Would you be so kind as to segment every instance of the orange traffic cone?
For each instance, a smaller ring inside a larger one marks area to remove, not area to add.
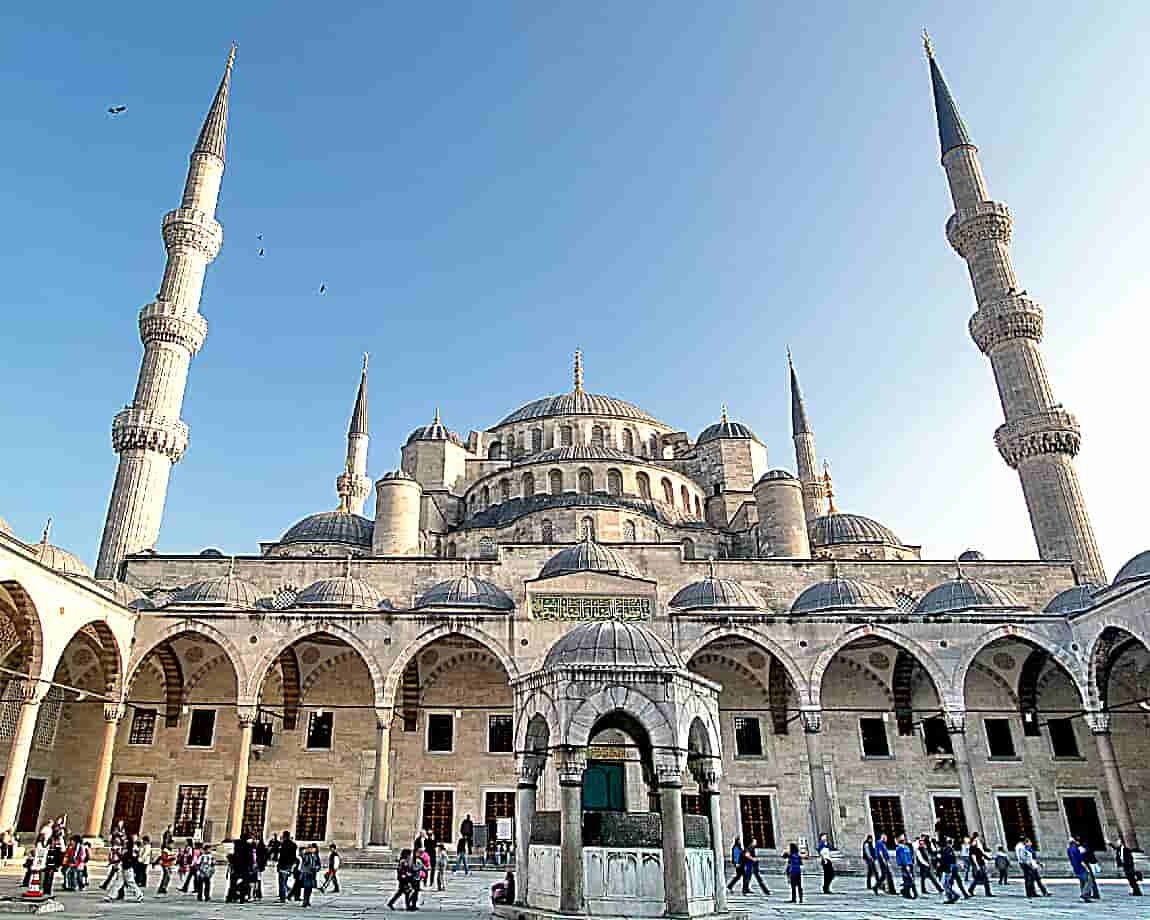
[[[41,870],[34,867],[31,871],[30,883],[28,888],[23,894],[23,898],[29,900],[41,900],[45,898],[44,894],[41,887]]]

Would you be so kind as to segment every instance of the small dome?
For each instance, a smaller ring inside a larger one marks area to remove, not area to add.
[[[765,605],[759,595],[752,589],[744,586],[736,580],[716,577],[712,574],[702,580],[691,583],[678,591],[668,605],[675,610],[716,609],[739,609],[750,610],[763,609]]]
[[[40,563],[55,571],[65,575],[82,576],[91,578],[93,574],[90,568],[81,560],[73,554],[59,547],[42,541],[32,549]]]
[[[884,589],[876,585],[857,579],[836,576],[806,588],[793,603],[791,609],[791,614],[810,614],[827,611],[850,609],[896,609],[896,604],[892,596]]]
[[[638,571],[623,555],[612,549],[588,539],[564,549],[546,562],[538,578],[543,579],[579,572],[596,572],[634,578],[642,578]]]
[[[415,481],[414,477],[409,474],[405,471],[401,469],[395,469],[384,474],[381,478],[382,480],[391,481]]]
[[[1007,589],[989,582],[963,576],[960,576],[933,588],[925,594],[914,608],[915,613],[930,615],[949,613],[977,609],[1021,609],[1025,607]]]
[[[813,546],[823,546],[839,544],[875,544],[902,545],[900,540],[890,529],[868,517],[856,514],[834,512],[815,518],[810,529],[810,541]]]
[[[536,400],[521,407],[498,423],[496,428],[516,422],[559,416],[582,415],[593,415],[629,419],[660,425],[664,424],[633,404],[610,396],[587,393],[580,391],[551,396]]]
[[[361,516],[348,512],[332,511],[312,515],[302,520],[290,528],[280,540],[280,544],[321,543],[331,543],[368,548],[372,545],[373,522]]]
[[[784,469],[773,469],[765,473],[758,481],[760,483],[768,481],[783,480],[788,480],[797,481],[796,477],[791,473]]]
[[[406,442],[409,445],[418,441],[450,441],[456,445],[463,446],[463,442],[459,435],[442,425],[437,409],[433,422],[429,425],[418,427],[410,434]]]
[[[696,444],[701,445],[718,439],[741,439],[758,441],[757,437],[749,427],[741,423],[731,421],[724,416],[722,420],[705,428],[698,437]]]
[[[635,462],[640,459],[635,456],[605,445],[576,445],[549,449],[537,454],[526,457],[523,462],[533,463],[606,460],[620,462]]]
[[[1139,553],[1122,566],[1113,580],[1112,585],[1117,585],[1127,582],[1150,578],[1150,550]]]
[[[224,558],[223,552],[216,548],[209,547],[202,550],[199,554],[201,557],[214,558]]]
[[[984,555],[981,551],[974,549],[967,549],[958,555],[958,561],[963,562],[981,561],[985,559]]]
[[[415,610],[434,607],[463,607],[504,611],[514,609],[514,603],[508,595],[491,582],[470,576],[465,575],[440,582],[432,587],[419,598],[415,605]]]
[[[1093,606],[1093,595],[1103,589],[1105,585],[1087,583],[1074,586],[1064,590],[1053,597],[1044,608],[1042,612],[1050,614],[1068,615],[1081,612]]]
[[[567,632],[548,650],[543,668],[586,665],[597,666],[667,668],[677,669],[686,667],[681,656],[663,639],[648,629],[639,625],[615,620],[606,620],[579,625]]]
[[[296,596],[294,606],[306,607],[377,609],[383,602],[382,595],[374,587],[359,579],[349,575],[319,580],[306,587]]]
[[[215,606],[234,608],[255,608],[260,594],[253,584],[232,575],[225,575],[196,582],[178,591],[169,603],[178,606],[192,605]]]
[[[93,581],[100,589],[113,596],[115,600],[123,606],[138,610],[148,610],[155,609],[155,605],[147,595],[139,589],[120,581],[102,579]]]

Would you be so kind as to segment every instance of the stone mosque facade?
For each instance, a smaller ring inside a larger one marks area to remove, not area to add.
[[[975,830],[1011,846],[1024,833],[1053,851],[1074,831],[1095,842],[1149,839],[1150,550],[1107,578],[1074,468],[1080,426],[1054,395],[1040,349],[1045,313],[1016,278],[1009,251],[1012,213],[990,195],[975,146],[928,48],[943,167],[954,205],[945,236],[968,268],[976,305],[968,329],[995,374],[1005,418],[993,439],[1003,460],[1018,473],[1036,538],[1037,558],[935,560],[872,517],[839,508],[814,443],[818,406],[806,406],[791,365],[793,447],[769,447],[728,413],[694,437],[626,401],[586,390],[578,354],[570,391],[530,401],[491,426],[458,433],[437,413],[401,445],[397,469],[369,472],[368,366],[365,358],[332,509],[308,515],[247,555],[166,555],[157,545],[170,471],[189,443],[180,411],[191,360],[208,335],[200,307],[202,280],[223,239],[215,214],[223,171],[234,52],[193,152],[181,203],[162,219],[167,261],[159,294],[139,312],[143,356],[136,391],[111,428],[119,460],[96,570],[44,538],[23,543],[0,521],[0,620],[3,642],[0,825],[27,832],[59,812],[95,837],[122,818],[131,828],[224,840],[244,831],[336,842],[348,848],[406,846],[420,826],[453,843],[466,814],[494,841],[515,837],[517,803],[528,788],[540,813],[559,810],[564,788],[580,787],[584,811],[642,813],[667,807],[666,789],[681,787],[683,813],[702,813],[716,796],[722,841],[754,838],[770,853],[825,831],[850,854],[869,831]],[[656,774],[644,766],[625,722],[583,724],[583,755],[573,756],[551,699],[531,677],[575,627],[596,622],[623,624],[606,641],[573,650],[579,667],[649,668],[654,658],[719,694],[704,780],[683,744],[667,740]],[[527,727],[549,726],[546,743]]]

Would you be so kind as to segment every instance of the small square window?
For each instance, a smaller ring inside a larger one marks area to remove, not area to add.
[[[135,709],[133,714],[128,743],[132,745],[151,745],[154,741],[157,714],[155,709]]]
[[[1010,720],[999,718],[986,718],[983,723],[987,741],[988,753],[991,758],[1016,758],[1017,754],[1011,731]]]
[[[274,736],[274,727],[273,722],[269,719],[254,722],[252,733],[252,745],[257,746],[268,747],[272,745]]]
[[[759,720],[754,717],[735,717],[734,722],[736,756],[745,757],[763,757],[763,748]]]
[[[953,756],[953,747],[951,738],[944,719],[936,716],[922,720],[922,728],[925,750],[928,755],[944,755]]]
[[[215,711],[210,709],[193,709],[190,718],[187,746],[192,747],[211,748],[214,738]]]
[[[1047,723],[1053,755],[1056,758],[1069,758],[1076,759],[1081,757],[1073,722],[1071,718],[1060,718],[1056,719],[1049,719]]]
[[[488,748],[489,753],[512,753],[514,744],[513,731],[513,718],[509,715],[489,715]]]
[[[428,715],[427,726],[427,751],[435,753],[451,753],[453,749],[453,716],[449,714],[437,714],[433,713]]]
[[[880,718],[859,718],[859,725],[862,747],[864,757],[886,758],[891,756],[885,721]]]

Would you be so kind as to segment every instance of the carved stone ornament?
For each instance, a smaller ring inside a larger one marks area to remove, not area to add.
[[[103,717],[105,722],[114,723],[119,723],[123,718],[126,713],[126,706],[122,703],[106,703],[103,708]]]
[[[1038,342],[1042,340],[1044,323],[1042,308],[1034,301],[1025,295],[1012,295],[982,307],[971,316],[968,328],[975,343],[984,354],[989,354],[998,344],[1015,339],[1024,338]]]
[[[668,786],[681,785],[684,762],[681,752],[668,749],[654,752],[654,763],[656,780],[659,786]]]
[[[199,210],[187,208],[177,208],[164,215],[162,229],[165,246],[169,253],[181,249],[190,249],[203,255],[209,262],[215,258],[221,248],[223,237],[223,230],[219,223]]]
[[[586,767],[586,750],[581,748],[568,748],[560,751],[558,759],[557,766],[560,784],[565,785],[576,785],[582,783]]]
[[[518,782],[520,786],[535,786],[541,776],[546,760],[545,756],[539,754],[530,753],[516,755],[516,767]]]
[[[943,712],[943,716],[946,726],[947,732],[951,734],[961,734],[965,732],[966,713],[965,710],[955,709],[948,709]]]
[[[947,239],[958,254],[965,259],[969,258],[979,243],[988,242],[1008,244],[1011,238],[1012,228],[1012,218],[1008,207],[1000,202],[984,201],[970,208],[961,209],[951,216],[947,223],[946,230]]]
[[[811,734],[815,734],[821,732],[821,710],[803,710],[800,714],[800,718],[804,733]]]
[[[1064,409],[1057,408],[1025,416],[1000,426],[996,431],[994,437],[996,445],[1003,459],[1010,467],[1015,468],[1026,458],[1048,454],[1062,453],[1073,457],[1078,453],[1081,442],[1080,427],[1075,417]]]
[[[1098,735],[1110,734],[1111,714],[1107,711],[1088,711],[1084,713],[1084,717],[1093,735]]]

